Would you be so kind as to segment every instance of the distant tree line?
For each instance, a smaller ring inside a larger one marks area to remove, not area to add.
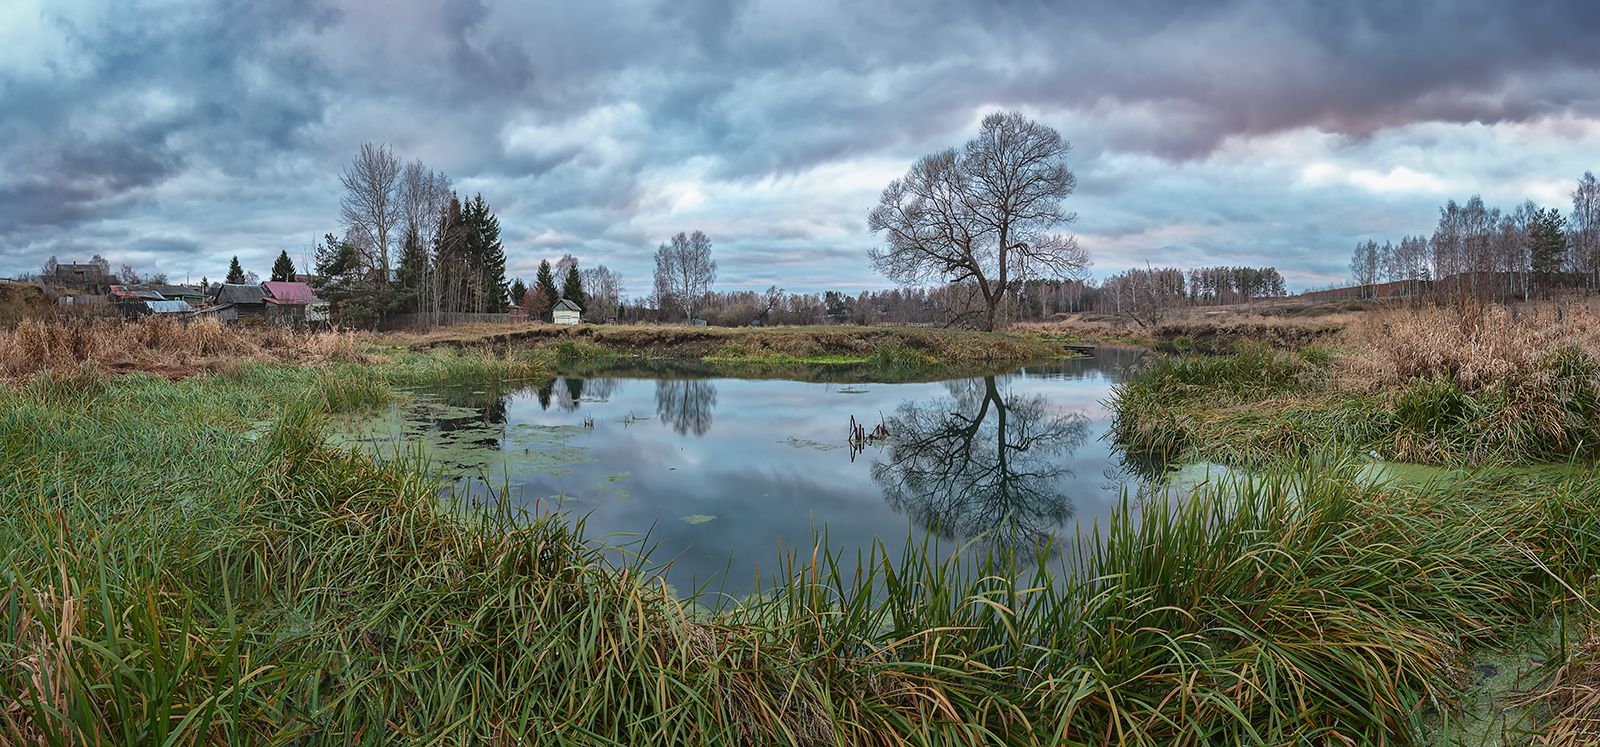
[[[1352,253],[1350,268],[1352,281],[1367,296],[1435,297],[1441,299],[1524,300],[1562,288],[1600,289],[1600,182],[1592,172],[1585,172],[1571,194],[1571,212],[1563,216],[1558,208],[1541,206],[1530,199],[1508,210],[1486,205],[1477,194],[1460,203],[1452,199],[1440,208],[1438,222],[1431,236],[1405,236],[1397,242],[1360,241]]]
[[[1186,270],[1171,268],[1130,270],[1098,283],[1090,279],[1032,279],[1018,286],[1010,298],[996,308],[996,323],[1048,320],[1059,315],[1090,311],[1124,316],[1147,323],[1159,322],[1173,308],[1238,303],[1286,294],[1283,278],[1275,268],[1242,268],[1214,267]],[[694,301],[698,316],[714,326],[845,324],[876,325],[962,326],[971,324],[970,303],[976,291],[956,283],[933,287],[911,287],[855,292],[795,293],[773,286],[764,291],[706,292]],[[618,319],[629,324],[682,321],[683,310],[670,302],[664,309],[654,295],[632,301]]]

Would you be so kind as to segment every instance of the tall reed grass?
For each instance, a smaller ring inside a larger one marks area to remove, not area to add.
[[[1022,567],[981,543],[959,548],[914,543],[897,555],[879,545],[842,557],[820,543],[793,555],[770,588],[746,600],[675,599],[646,556],[617,562],[583,540],[582,520],[520,511],[502,497],[467,515],[440,499],[425,455],[403,452],[383,461],[323,447],[322,420],[338,404],[319,394],[320,373],[252,366],[235,375],[171,381],[138,375],[98,381],[93,398],[57,398],[53,375],[0,391],[0,741],[55,744],[380,743],[778,744],[1405,744],[1422,738],[1425,717],[1451,717],[1462,682],[1462,652],[1551,611],[1572,581],[1600,572],[1600,480],[1576,479],[1506,495],[1495,477],[1452,491],[1398,489],[1357,480],[1352,465],[1306,461],[1253,480],[1217,480],[1194,493],[1124,503],[1112,521],[1062,549],[1065,564]],[[274,425],[258,438],[241,437],[240,423],[269,413]]]

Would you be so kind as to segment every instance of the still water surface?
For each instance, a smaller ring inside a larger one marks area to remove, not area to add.
[[[646,541],[654,562],[672,561],[667,580],[683,593],[709,582],[711,591],[744,594],[775,573],[782,550],[808,549],[824,529],[830,546],[851,556],[881,538],[891,553],[931,532],[944,539],[982,538],[1027,555],[1108,517],[1125,489],[1133,491],[1139,481],[1107,438],[1109,389],[1138,362],[1139,351],[1104,349],[1092,356],[953,380],[921,383],[834,383],[701,377],[679,370],[568,370],[544,388],[500,389],[490,386],[423,389],[371,422],[347,429],[344,436],[382,451],[418,440],[449,473],[458,495],[507,486],[516,503],[542,511],[559,508],[585,516],[589,539],[635,550]],[[881,424],[890,437],[852,446],[848,433],[852,416],[870,433]]]

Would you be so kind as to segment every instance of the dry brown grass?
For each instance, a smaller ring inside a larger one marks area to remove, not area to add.
[[[1572,746],[1600,744],[1600,635],[1590,633],[1559,668],[1545,686],[1510,702],[1513,707],[1541,706],[1548,711],[1548,719],[1533,737],[1532,744]]]
[[[1451,382],[1465,391],[1480,391],[1503,382],[1528,380],[1547,367],[1553,353],[1569,350],[1600,357],[1600,317],[1583,304],[1544,304],[1509,308],[1498,306],[1407,309],[1373,313],[1358,317],[1350,324],[1341,341],[1345,352],[1340,380],[1349,388],[1374,392],[1419,380]]]
[[[62,589],[53,586],[24,595],[15,587],[0,598],[0,605],[13,605],[21,614],[13,633],[12,650],[26,653],[12,661],[0,661],[0,742],[7,736],[26,742],[44,743],[45,731],[32,718],[19,693],[27,692],[58,713],[66,713],[69,670],[74,640],[79,633],[78,599],[70,593],[61,590],[71,587],[63,568]],[[48,621],[44,617],[54,617],[54,624]]]
[[[212,318],[183,321],[148,318],[132,322],[109,320],[24,320],[11,330],[0,330],[0,379],[21,380],[42,372],[70,372],[91,369],[105,373],[148,372],[176,379],[200,371],[228,370],[242,361],[318,365],[336,361],[368,361],[353,333],[338,331],[311,332],[276,326],[261,327],[227,326]]]

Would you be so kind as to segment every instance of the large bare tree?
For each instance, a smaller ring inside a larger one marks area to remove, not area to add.
[[[390,239],[402,217],[400,193],[400,163],[388,146],[364,143],[357,155],[340,176],[346,193],[341,200],[341,217],[349,240],[356,246],[367,274],[385,282],[390,281]]]
[[[669,299],[685,312],[688,322],[693,324],[694,313],[700,299],[708,293],[716,278],[717,265],[711,256],[712,241],[701,231],[697,230],[691,234],[679,233],[668,242],[660,245],[656,254],[655,285],[659,303],[665,305]]]
[[[611,319],[617,317],[617,308],[621,300],[624,289],[621,275],[601,264],[581,271],[583,286],[588,296],[589,308],[595,318],[602,320]]]
[[[870,252],[874,268],[899,284],[910,285],[936,280],[974,286],[981,303],[979,326],[993,330],[1003,301],[1031,278],[1081,276],[1089,258],[1073,236],[1054,232],[1076,220],[1074,214],[1064,211],[1061,204],[1075,187],[1075,179],[1065,162],[1071,146],[1056,130],[1015,113],[995,113],[984,118],[978,136],[959,149],[952,148],[923,157],[901,178],[890,183],[869,217],[869,228],[884,238],[884,245]]]

